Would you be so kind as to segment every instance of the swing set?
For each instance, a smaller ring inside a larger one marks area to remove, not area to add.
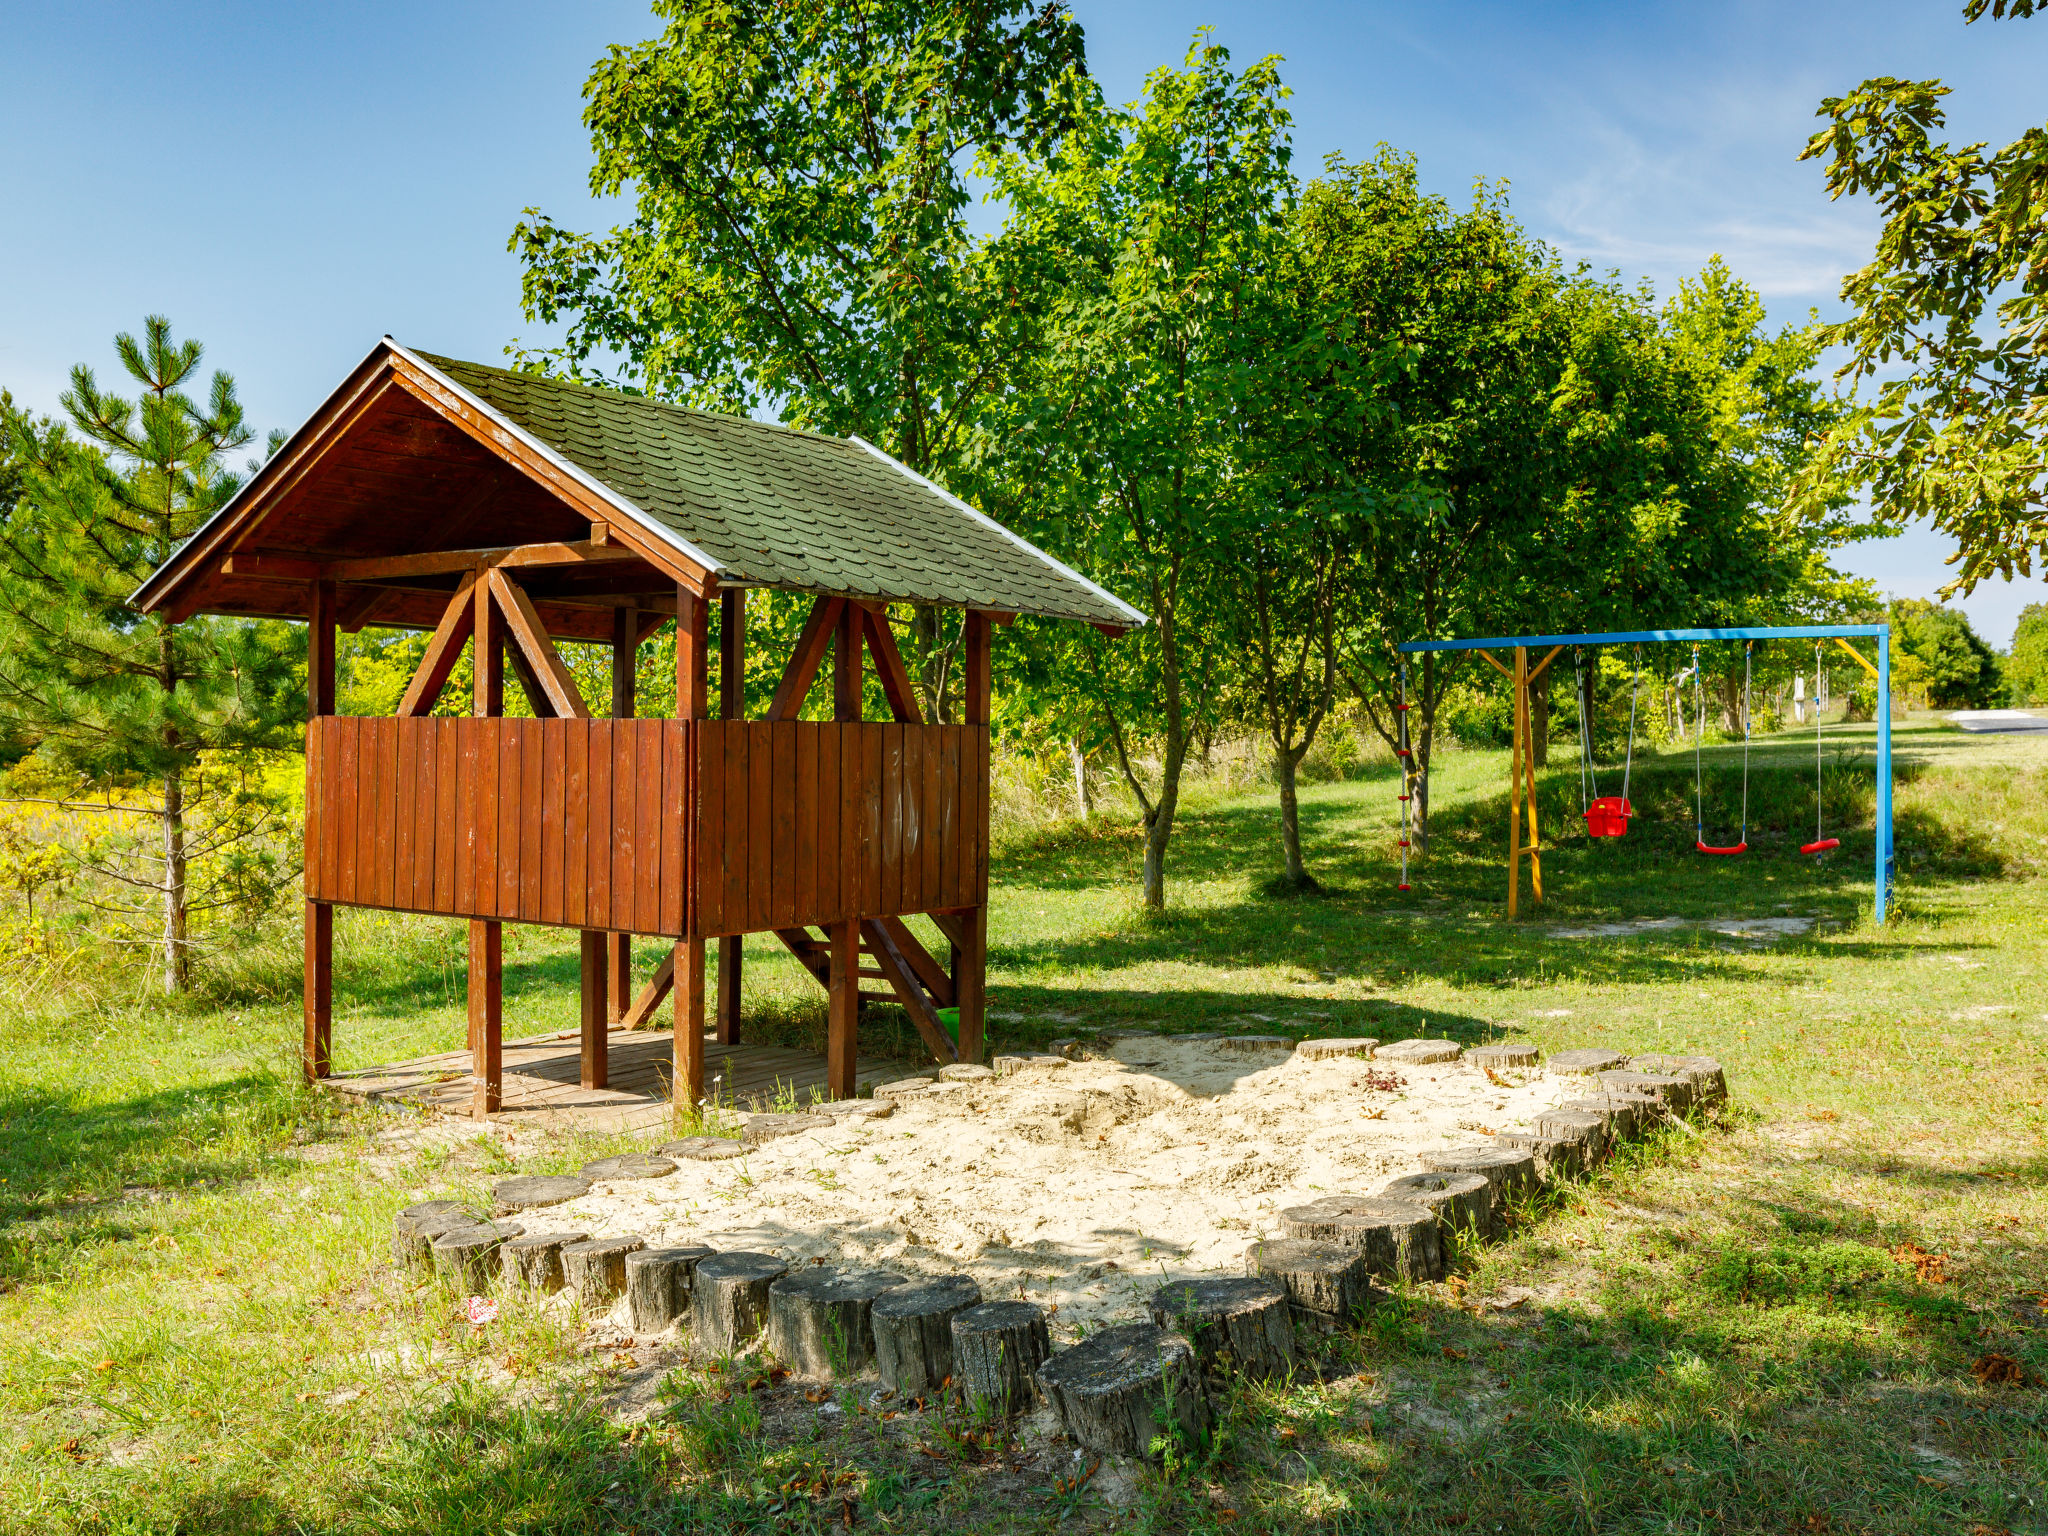
[[[1579,717],[1582,817],[1592,838],[1623,837],[1635,812],[1629,797],[1644,644],[1691,643],[1693,664],[1674,679],[1682,722],[1686,681],[1693,688],[1695,768],[1695,849],[1701,855],[1736,857],[1748,854],[1747,794],[1753,722],[1750,699],[1754,645],[1758,640],[1809,639],[1815,642],[1816,670],[1829,641],[1848,653],[1876,680],[1879,712],[1874,917],[1883,925],[1894,864],[1888,624],[1868,625],[1757,627],[1497,637],[1470,640],[1414,641],[1403,644],[1398,756],[1403,766],[1401,793],[1401,890],[1408,890],[1411,808],[1421,779],[1408,734],[1408,654],[1475,651],[1512,683],[1514,703],[1510,780],[1508,917],[1518,913],[1521,860],[1528,859],[1534,901],[1543,900],[1529,701],[1532,686],[1567,647],[1572,648]],[[1744,641],[1742,794],[1738,838],[1732,845],[1707,842],[1702,747],[1707,705],[1698,649],[1701,642]],[[1629,732],[1621,794],[1601,796],[1593,758],[1583,668],[1582,647],[1634,644]],[[1816,711],[1815,837],[1799,851],[1817,857],[1840,847],[1839,838],[1826,836],[1821,807],[1821,724]],[[1879,643],[1874,664],[1850,643],[1853,637],[1875,637]],[[1512,669],[1490,653],[1495,650],[1513,650]],[[1532,668],[1529,652],[1548,646]]]

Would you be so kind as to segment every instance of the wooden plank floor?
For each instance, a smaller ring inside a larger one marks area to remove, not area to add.
[[[600,1090],[581,1088],[578,1034],[572,1030],[505,1042],[503,1049],[503,1107],[496,1120],[613,1132],[664,1129],[670,1121],[671,1031],[612,1029],[608,1037],[610,1087]],[[725,1046],[706,1036],[706,1093],[741,1108],[767,1107],[787,1084],[801,1102],[826,1096],[824,1057],[784,1047],[753,1045]],[[467,1117],[472,1095],[469,1052],[461,1050],[330,1076],[323,1086],[367,1102],[398,1102]],[[857,1084],[862,1089],[911,1074],[913,1069],[899,1062],[862,1057],[857,1060]]]

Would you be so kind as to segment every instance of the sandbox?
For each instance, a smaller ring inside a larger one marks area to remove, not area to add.
[[[1026,1058],[999,1077],[936,1084],[891,1102],[884,1116],[842,1112],[829,1125],[776,1138],[726,1161],[685,1161],[665,1176],[596,1183],[591,1194],[522,1216],[530,1232],[562,1228],[641,1235],[650,1247],[700,1242],[714,1249],[768,1251],[788,1261],[880,1266],[910,1276],[968,1273],[990,1298],[1025,1298],[1047,1307],[1055,1337],[1144,1317],[1146,1299],[1166,1280],[1242,1271],[1249,1246],[1280,1231],[1277,1212],[1332,1194],[1379,1190],[1390,1178],[1419,1171],[1426,1152],[1492,1144],[1494,1133],[1528,1130],[1535,1116],[1586,1091],[1585,1076],[1475,1064],[1470,1058],[1431,1064],[1296,1052],[1288,1040],[1121,1035],[1068,1058]]]

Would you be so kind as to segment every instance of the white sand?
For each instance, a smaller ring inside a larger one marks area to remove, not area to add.
[[[1249,1243],[1279,1233],[1277,1210],[1333,1193],[1376,1194],[1390,1178],[1417,1170],[1422,1150],[1487,1143],[1486,1130],[1527,1129],[1534,1114],[1582,1091],[1585,1080],[1536,1071],[1501,1073],[1499,1084],[1464,1062],[1421,1067],[1345,1058],[1309,1062],[1279,1049],[1244,1051],[1213,1043],[1123,1036],[1103,1059],[1033,1067],[998,1081],[946,1086],[903,1102],[888,1119],[850,1116],[832,1128],[774,1140],[743,1159],[683,1164],[673,1176],[600,1185],[588,1197],[523,1216],[529,1231],[572,1226],[604,1234],[641,1234],[651,1246],[689,1242],[920,1275],[968,1272],[990,1298],[1023,1296],[1053,1308],[1054,1330],[1142,1317],[1145,1298],[1165,1280],[1202,1272],[1239,1272]],[[1393,1077],[1401,1086],[1375,1090],[1368,1080]]]

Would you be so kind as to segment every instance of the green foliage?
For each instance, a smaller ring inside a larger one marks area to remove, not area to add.
[[[2022,611],[2017,624],[2010,653],[2003,665],[2008,704],[2026,709],[2048,705],[2048,603],[2028,604]]]
[[[1834,428],[1801,483],[1805,506],[1833,494],[1833,482],[1844,478],[1867,491],[1877,516],[1897,524],[1922,518],[1957,540],[1962,568],[1945,592],[1969,591],[1990,575],[2030,574],[2034,557],[2048,547],[2048,463],[2044,463],[2041,406],[2048,385],[2048,128],[2034,127],[1995,152],[1981,142],[1956,148],[1937,138],[1946,123],[1941,82],[1875,77],[1820,106],[1830,125],[1812,137],[1801,158],[1826,158],[1830,196],[1868,195],[1885,220],[1871,263],[1844,278],[1840,297],[1855,308],[1848,320],[1823,328],[1823,344],[1850,350],[1838,376],[1876,383],[1875,396]],[[2023,19],[2035,8],[1999,1],[1990,14]],[[1984,0],[1970,0],[1967,22],[1985,14]]]
[[[1922,600],[1904,599],[1892,602],[1886,615],[1892,627],[1892,679],[1894,689],[1926,707],[1945,709],[1989,707],[2001,694],[2001,671],[1998,658],[1989,645],[1976,635],[1963,612]]]

